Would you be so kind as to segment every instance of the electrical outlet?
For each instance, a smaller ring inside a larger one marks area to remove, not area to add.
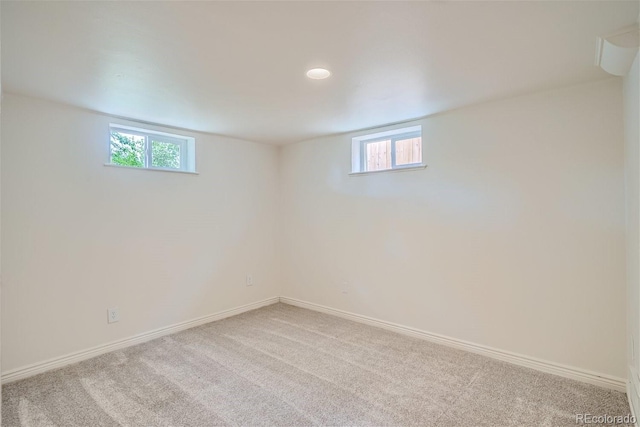
[[[114,323],[119,321],[120,319],[119,312],[119,308],[115,307],[116,308],[110,308],[106,311],[108,311],[108,323]]]
[[[246,277],[246,286],[253,286],[254,282],[253,283],[253,278],[252,274],[247,274]]]
[[[342,294],[348,294],[349,290],[349,285],[347,281],[345,281],[341,283],[341,290]]]

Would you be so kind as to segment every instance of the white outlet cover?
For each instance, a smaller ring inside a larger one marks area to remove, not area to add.
[[[108,323],[114,323],[119,321],[120,320],[118,307],[113,307],[115,308],[110,308],[106,311],[108,311]]]
[[[247,274],[246,277],[246,285],[249,286],[253,286],[253,276],[251,274]]]

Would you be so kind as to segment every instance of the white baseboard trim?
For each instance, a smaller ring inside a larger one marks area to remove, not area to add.
[[[288,297],[274,297],[183,322],[178,323],[143,333],[134,336],[22,367],[2,373],[0,380],[2,384],[13,382],[88,359],[99,355],[131,346],[194,327],[280,302],[329,314],[429,341],[472,352],[503,361],[572,379],[627,393],[633,414],[638,413],[631,396],[634,390],[640,390],[640,384],[634,384],[635,388],[628,382],[623,379],[582,369],[564,365],[453,338],[337,309]]]
[[[256,309],[279,302],[279,297],[273,297],[267,299],[211,314],[187,321],[178,323],[139,334],[134,336],[65,355],[15,369],[2,373],[0,381],[4,384],[30,377],[35,375],[71,364],[95,357],[102,354],[128,347],[184,330],[218,320]]]
[[[628,390],[626,390],[628,402],[630,407],[631,413],[636,421],[634,425],[638,427],[638,421],[637,416],[640,412],[638,406],[640,402],[640,383],[637,374],[636,370],[630,366],[628,372],[629,378],[626,385]]]
[[[627,381],[624,379],[564,365],[478,344],[393,323],[321,305],[287,297],[280,297],[280,302],[333,315],[354,321],[382,328],[447,346],[468,351],[521,366],[606,388],[623,392],[627,392]]]

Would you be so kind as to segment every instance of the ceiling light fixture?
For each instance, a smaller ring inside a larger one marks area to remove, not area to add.
[[[321,68],[315,68],[307,71],[306,76],[312,79],[324,79],[328,78],[331,74],[329,70]]]

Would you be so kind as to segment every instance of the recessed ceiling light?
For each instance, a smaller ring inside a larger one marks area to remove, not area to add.
[[[308,78],[315,79],[324,79],[328,78],[331,74],[329,70],[321,68],[313,68],[315,69],[308,70],[306,74]]]

